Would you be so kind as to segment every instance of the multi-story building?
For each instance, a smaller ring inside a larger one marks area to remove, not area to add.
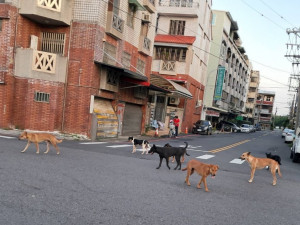
[[[50,131],[57,130],[65,132],[83,134],[93,138],[114,137],[119,134],[128,135],[140,134],[145,126],[145,119],[148,89],[154,87],[149,84],[150,78],[153,46],[155,33],[155,27],[149,24],[156,24],[156,15],[154,0],[114,0],[110,1],[88,0],[0,0],[0,47],[1,51],[0,62],[0,127]]]
[[[223,11],[213,10],[212,26],[213,40],[211,46],[207,74],[207,85],[206,85],[204,98],[205,114],[203,118],[210,120],[214,123],[216,123],[221,120],[229,120],[235,118],[238,116],[242,117],[245,111],[245,105],[247,97],[250,73],[251,67],[245,50],[242,46],[241,40],[238,31],[238,25],[236,21],[234,21],[229,12]]]
[[[250,80],[248,93],[247,97],[246,108],[246,114],[247,120],[251,122],[253,124],[255,124],[254,117],[255,112],[256,100],[258,95],[258,91],[260,80],[260,73],[261,72],[252,70],[250,74]]]
[[[157,7],[158,16],[157,23],[157,28],[154,46],[154,51],[152,67],[151,83],[163,88],[169,89],[169,93],[150,92],[150,96],[151,102],[149,106],[149,123],[153,120],[161,121],[167,125],[171,116],[177,115],[181,120],[181,126],[179,130],[183,131],[187,130],[191,131],[193,123],[200,119],[203,107],[202,103],[206,80],[208,55],[211,38],[211,0],[173,0],[169,1],[159,0]]]
[[[276,92],[259,90],[258,93],[257,99],[256,101],[255,116],[254,120],[255,124],[261,124],[259,125],[263,128],[261,129],[271,129],[272,119],[272,115],[275,98],[275,93]]]

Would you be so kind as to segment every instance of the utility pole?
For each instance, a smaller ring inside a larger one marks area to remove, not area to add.
[[[300,28],[295,28],[293,29],[287,29],[286,31],[289,36],[290,43],[287,43],[287,54],[285,55],[292,64],[294,72],[295,73],[291,74],[290,81],[290,85],[292,85],[292,81],[294,80],[298,83],[297,86],[297,101],[296,99],[297,104],[296,119],[295,127],[296,135],[298,135],[300,131],[300,120],[299,122],[300,116],[300,72],[299,68],[300,62],[300,44],[298,44],[300,39]],[[290,89],[291,91],[291,86]]]

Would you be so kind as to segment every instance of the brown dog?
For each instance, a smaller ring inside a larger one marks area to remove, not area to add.
[[[43,153],[47,154],[49,151],[49,143],[51,143],[56,149],[57,154],[60,154],[60,151],[58,147],[57,148],[57,143],[61,143],[63,141],[61,140],[57,140],[55,136],[51,134],[45,133],[29,133],[25,131],[19,136],[19,140],[22,139],[27,139],[28,141],[28,142],[25,148],[21,151],[22,153],[26,151],[29,146],[31,142],[35,143],[37,151],[36,152],[38,155],[39,153],[39,143],[45,141],[47,144],[47,150]]]
[[[244,152],[240,157],[240,159],[245,160],[246,160],[251,168],[251,174],[249,182],[251,183],[253,181],[254,175],[256,169],[262,169],[266,167],[267,166],[269,167],[273,177],[273,185],[276,185],[277,180],[276,175],[276,170],[278,170],[278,173],[280,177],[282,176],[280,171],[280,167],[278,163],[274,160],[269,158],[257,158],[251,155],[250,156],[250,152]]]
[[[206,178],[209,175],[211,175],[213,179],[214,178],[219,168],[219,166],[218,165],[206,164],[200,162],[196,160],[193,159],[189,161],[188,160],[187,167],[181,170],[183,171],[187,170],[187,175],[185,181],[189,187],[191,185],[189,181],[189,178],[194,172],[195,171],[202,177],[198,184],[197,183],[197,188],[201,188],[201,186],[200,186],[202,182],[204,183],[205,191],[207,192],[209,191],[207,187]]]

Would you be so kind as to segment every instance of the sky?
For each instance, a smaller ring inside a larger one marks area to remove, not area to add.
[[[295,35],[288,35],[287,29],[300,29],[300,0],[212,0],[212,10],[218,10],[229,11],[233,19],[237,22],[239,29],[238,33],[241,39],[242,43],[251,62],[254,70],[260,71],[260,90],[275,92],[275,102],[273,110],[273,114],[280,115],[289,115],[290,106],[296,93],[295,91],[289,91],[289,76],[295,72],[299,74],[299,70],[293,70],[291,61],[285,56],[287,53],[287,43],[295,43]],[[299,85],[294,81],[291,86]],[[300,44],[300,37],[297,42]]]

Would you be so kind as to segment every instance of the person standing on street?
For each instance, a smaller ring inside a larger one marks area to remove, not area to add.
[[[177,139],[178,133],[178,129],[180,121],[181,120],[177,117],[179,116],[175,116],[175,118],[173,120],[175,127],[175,132],[176,132],[175,136]]]

